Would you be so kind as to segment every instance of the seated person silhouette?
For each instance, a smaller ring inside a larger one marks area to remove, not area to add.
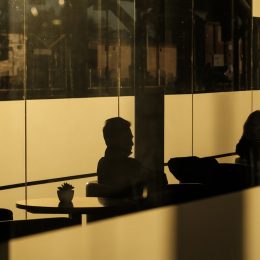
[[[251,177],[252,185],[256,185],[260,184],[260,110],[256,110],[249,115],[244,125],[243,129],[243,133],[236,147],[236,153],[240,156],[238,160],[235,161],[238,163],[243,164],[249,167]]]
[[[143,191],[147,188],[148,193],[156,191],[168,183],[164,173],[157,173],[143,167],[141,163],[137,159],[129,157],[132,152],[133,140],[133,136],[130,127],[130,122],[120,117],[116,117],[106,120],[103,130],[103,136],[107,146],[104,157],[99,160],[97,169],[98,183],[112,187],[112,193],[117,197],[124,198],[139,198],[143,196]]]

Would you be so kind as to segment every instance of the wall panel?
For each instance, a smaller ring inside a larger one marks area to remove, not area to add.
[[[173,157],[188,156],[192,154],[192,95],[166,95],[164,100],[165,104],[164,117],[164,162],[167,163],[169,159]],[[168,167],[165,167],[164,171],[167,175],[168,183],[172,184],[174,183],[179,183],[169,170]]]
[[[4,102],[0,102],[0,120],[1,124],[0,133],[0,142],[1,146],[0,153],[0,162],[1,168],[0,181],[0,185],[6,185],[16,183],[23,182],[25,174],[24,172],[25,164],[25,105],[24,101],[8,101]]]
[[[193,128],[194,142],[194,155],[201,156],[208,156],[227,153],[235,151],[235,146],[241,136],[244,122],[251,111],[251,91],[243,91],[239,92],[213,93],[194,95],[194,124]]]
[[[28,180],[35,180],[97,172],[96,171],[97,162],[104,152],[105,144],[103,140],[102,131],[104,122],[107,118],[117,116],[117,98],[83,98],[81,99],[41,100],[28,101],[27,125],[28,155]]]
[[[253,91],[253,103],[252,105],[253,111],[258,110],[260,110],[260,90],[257,90]]]
[[[191,155],[192,151],[192,95],[165,95],[165,113],[164,117],[165,122],[164,129],[164,161],[167,162],[171,157],[186,156]]]
[[[15,220],[20,219],[24,219],[25,217],[25,211],[20,209],[17,209],[16,206],[16,202],[20,200],[24,200],[25,198],[25,188],[13,188],[15,189],[2,190],[0,194],[0,208],[6,208],[12,211],[13,213],[13,217]]]
[[[120,97],[119,108],[119,116],[127,120],[131,123],[131,129],[134,136],[135,136],[135,97],[133,96],[126,96],[124,97]],[[134,146],[132,150],[134,154],[134,148]],[[133,157],[135,155],[133,154],[132,154]]]
[[[57,195],[57,187],[61,185],[64,182],[55,182],[53,183],[45,184],[41,185],[31,186],[28,189],[28,197],[31,198],[43,198],[43,197],[47,198],[56,197]],[[96,180],[96,177],[89,177],[91,178],[87,178],[75,180],[66,181],[74,186],[74,197],[84,197],[86,193],[85,186],[86,188],[86,183],[92,181]],[[32,219],[35,218],[56,217],[58,217],[62,215],[54,214],[36,214],[28,213],[28,218]],[[68,216],[65,213],[64,216]],[[20,209],[15,210],[18,211],[16,210],[21,211]]]
[[[260,1],[258,0],[253,0],[253,16],[256,17],[260,17]]]

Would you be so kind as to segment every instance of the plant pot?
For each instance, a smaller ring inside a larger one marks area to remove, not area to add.
[[[60,201],[60,202],[67,203],[71,202],[73,198],[74,194],[74,190],[58,190],[57,193],[58,197]]]

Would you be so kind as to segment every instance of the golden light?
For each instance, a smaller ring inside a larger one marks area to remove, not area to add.
[[[61,25],[62,21],[59,19],[54,19],[53,21],[52,19],[52,24],[56,26],[57,26]]]
[[[32,15],[34,16],[38,16],[38,11],[36,7],[32,7],[31,10]]]
[[[63,6],[65,4],[65,0],[58,0],[59,5]]]

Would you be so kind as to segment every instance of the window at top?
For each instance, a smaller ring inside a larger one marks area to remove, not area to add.
[[[0,100],[17,99],[23,99],[24,95],[24,54],[25,50],[24,45],[24,26],[23,1],[17,0],[11,0],[7,1],[0,1]]]
[[[152,0],[146,1],[124,0],[93,0],[89,1],[81,0],[7,0],[0,2],[0,99],[22,99],[26,93],[26,98],[49,98],[134,95],[136,86],[140,86],[146,89],[157,89],[162,90],[166,93],[189,93],[244,90],[251,88],[251,68],[252,40],[251,23],[252,19],[251,0],[168,0],[160,1]],[[26,63],[26,74],[24,68]]]
[[[213,0],[209,1],[205,0],[195,0],[194,17],[195,24],[194,31],[194,80],[194,92],[203,92],[226,91],[242,90],[251,88],[251,16],[252,18],[251,2],[243,0]]]
[[[132,93],[134,61],[134,5],[133,1],[122,1],[108,0],[104,1],[96,0],[91,1],[73,0],[56,1],[46,0],[45,4],[35,5],[31,5],[30,13],[28,13],[28,41],[27,46],[28,50],[27,54],[28,72],[28,95],[34,97],[66,97],[99,96],[114,95]]]

